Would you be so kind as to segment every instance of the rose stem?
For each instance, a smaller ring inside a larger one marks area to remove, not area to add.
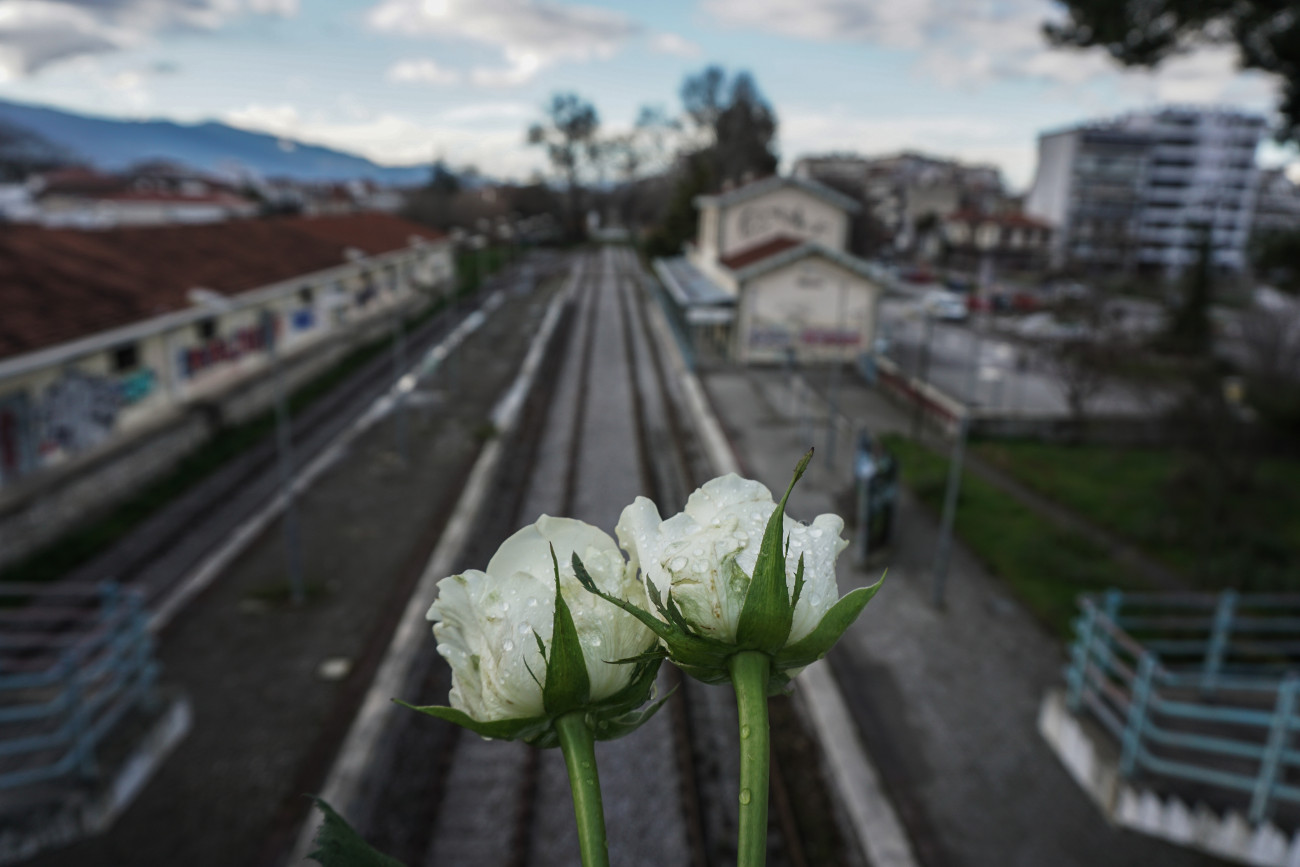
[[[594,748],[594,737],[581,712],[572,712],[556,718],[555,725],[570,781],[577,823],[582,865],[586,867],[608,867],[609,863],[603,809]]]
[[[740,767],[738,867],[763,867],[767,852],[767,826],[769,783],[770,739],[767,699],[770,660],[766,654],[755,651],[743,651],[728,658],[728,665],[736,694],[740,731]]]

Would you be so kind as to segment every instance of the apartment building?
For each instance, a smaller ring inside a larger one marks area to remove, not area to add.
[[[1049,222],[1058,229],[1052,264],[1086,271],[1139,269],[1174,276],[1196,262],[1206,230],[1210,232],[1213,264],[1226,271],[1242,271],[1247,265],[1247,251],[1258,185],[1255,152],[1266,128],[1264,117],[1232,109],[1198,106],[1168,106],[1040,135],[1038,171],[1026,202],[1026,213]]]

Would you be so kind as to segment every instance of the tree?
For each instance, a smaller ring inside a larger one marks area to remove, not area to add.
[[[545,109],[546,121],[532,125],[528,132],[528,144],[544,146],[552,164],[565,180],[569,198],[568,228],[571,238],[579,238],[583,235],[581,187],[578,174],[584,161],[590,163],[598,153],[599,114],[594,106],[576,94],[571,92],[554,94]]]
[[[1161,342],[1161,348],[1183,355],[1201,357],[1208,356],[1212,347],[1212,333],[1209,315],[1212,298],[1213,275],[1212,252],[1212,235],[1209,225],[1203,225],[1196,266],[1190,271],[1182,297],[1170,317],[1168,329]]]
[[[761,92],[751,74],[745,71],[738,72],[731,79],[721,67],[711,66],[684,80],[681,90],[683,108],[695,127],[700,150],[706,153],[712,164],[712,174],[717,183],[738,182],[749,176],[763,176],[775,171],[778,160],[771,146],[777,130],[777,119],[774,111]]]
[[[1235,44],[1242,68],[1257,69],[1280,77],[1282,85],[1279,111],[1283,122],[1276,135],[1282,140],[1300,141],[1300,18],[1292,0],[1080,0],[1060,0],[1068,16],[1066,22],[1044,24],[1045,35],[1054,45],[1077,48],[1101,47],[1123,65],[1153,68],[1168,58],[1204,45]]]
[[[1250,251],[1252,264],[1257,274],[1280,289],[1293,293],[1300,293],[1300,230],[1281,230],[1261,234],[1251,239]]]
[[[743,182],[746,178],[768,175],[775,171],[778,161],[772,147],[778,125],[776,114],[749,73],[742,71],[729,78],[725,69],[715,65],[685,78],[680,91],[685,119],[676,131],[679,137],[685,134],[688,151],[678,156],[675,172],[675,185],[658,225],[647,241],[647,252],[653,255],[670,255],[679,251],[683,242],[695,236],[698,217],[694,204],[695,196],[717,191],[723,184]]]

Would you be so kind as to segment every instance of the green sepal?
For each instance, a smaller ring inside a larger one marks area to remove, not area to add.
[[[569,607],[563,597],[558,562],[552,545],[551,552],[555,574],[555,605],[552,636],[545,683],[543,690],[543,703],[548,715],[555,716],[582,708],[588,704],[590,697],[590,679],[580,640]]]
[[[313,796],[312,801],[324,816],[314,838],[315,850],[306,856],[316,861],[323,867],[405,867],[400,862],[374,849],[324,800]]]
[[[773,654],[784,646],[789,636],[793,621],[794,608],[786,576],[786,558],[782,548],[785,508],[792,489],[805,472],[814,452],[810,449],[799,461],[787,490],[770,517],[762,539],[753,574],[737,624],[737,647],[750,648]]]
[[[670,597],[666,604],[652,582],[646,582],[647,595],[665,617],[678,622],[667,622],[629,602],[605,592],[596,585],[575,553],[572,560],[576,577],[587,590],[634,616],[659,637],[667,648],[668,658],[682,670],[706,683],[720,683],[729,681],[725,660],[740,649],[736,645],[694,634]]]
[[[398,699],[392,699],[396,704],[457,725],[474,732],[482,737],[497,740],[523,740],[531,743],[550,728],[551,722],[550,718],[546,716],[488,721],[480,721],[457,709],[444,706],[416,706]]]
[[[881,587],[885,576],[883,574],[879,581],[869,587],[854,589],[841,598],[826,613],[813,631],[803,638],[773,655],[775,666],[782,669],[801,668],[823,657],[857,618]]]

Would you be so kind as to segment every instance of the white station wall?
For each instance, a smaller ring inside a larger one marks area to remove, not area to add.
[[[871,347],[875,335],[877,302],[880,290],[875,284],[827,259],[808,257],[747,282],[742,287],[738,329],[735,335],[737,358],[745,363],[784,362],[791,347],[798,362],[851,361]]]

